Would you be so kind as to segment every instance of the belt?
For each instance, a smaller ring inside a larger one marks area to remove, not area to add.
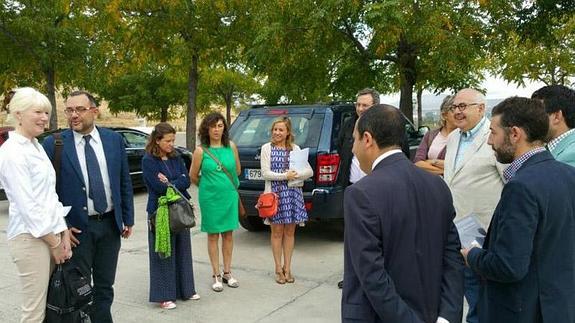
[[[101,214],[88,215],[90,221],[91,220],[101,221],[109,217],[113,217],[114,216],[114,212],[113,210],[108,212]]]

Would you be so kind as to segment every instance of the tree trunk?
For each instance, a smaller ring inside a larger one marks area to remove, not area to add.
[[[163,122],[167,122],[168,120],[168,106],[162,106],[161,108],[160,121]]]
[[[413,103],[412,99],[413,95],[413,89],[415,82],[411,80],[404,75],[404,72],[400,72],[400,109],[405,115],[409,120],[413,122]]]
[[[196,102],[198,86],[198,63],[199,59],[198,54],[194,52],[192,55],[188,78],[188,96],[187,109],[186,132],[186,146],[189,150],[194,151],[196,144]]]
[[[225,95],[226,113],[226,117],[228,125],[231,125],[231,115],[232,99],[233,97],[231,93]]]
[[[417,91],[417,111],[418,121],[417,126],[420,127],[423,125],[422,106],[422,95],[423,89],[421,88],[420,87]]]
[[[58,128],[58,124],[57,109],[55,91],[55,72],[52,65],[45,70],[46,84],[46,93],[49,100],[52,106],[52,111],[50,119],[49,126],[50,130],[54,130]]]
[[[410,43],[402,36],[399,42],[397,52],[398,63],[400,78],[400,109],[409,120],[413,122],[413,89],[416,83],[417,78],[416,73],[416,62],[417,58],[416,47]]]

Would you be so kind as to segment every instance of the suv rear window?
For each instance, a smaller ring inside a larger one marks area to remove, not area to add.
[[[276,115],[256,114],[258,115],[252,115],[238,123],[238,127],[233,127],[230,134],[233,139],[235,144],[240,147],[259,147],[271,140],[271,126],[273,122],[278,116]],[[323,114],[315,114],[312,116],[300,114],[288,114],[292,125],[292,131],[295,137],[295,143],[301,147],[317,147],[319,141],[323,120]]]

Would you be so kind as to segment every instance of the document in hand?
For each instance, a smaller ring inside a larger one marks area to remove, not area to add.
[[[289,165],[289,170],[294,170],[299,173],[301,173],[304,171],[308,164],[309,148],[305,148],[298,151],[293,150],[290,152]],[[291,187],[301,185],[303,182],[303,180],[299,180],[295,180],[289,181],[288,185]]]
[[[475,214],[470,214],[454,222],[458,232],[462,247],[465,248],[469,248],[475,246],[482,247],[485,239],[486,233],[485,229],[481,225]]]

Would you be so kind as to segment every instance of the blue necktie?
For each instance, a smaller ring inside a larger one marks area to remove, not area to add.
[[[107,206],[106,195],[98,161],[95,153],[89,142],[91,138],[91,135],[87,135],[83,137],[85,141],[85,155],[87,171],[88,175],[89,187],[89,191],[88,196],[93,200],[94,208],[99,214],[105,213]]]

